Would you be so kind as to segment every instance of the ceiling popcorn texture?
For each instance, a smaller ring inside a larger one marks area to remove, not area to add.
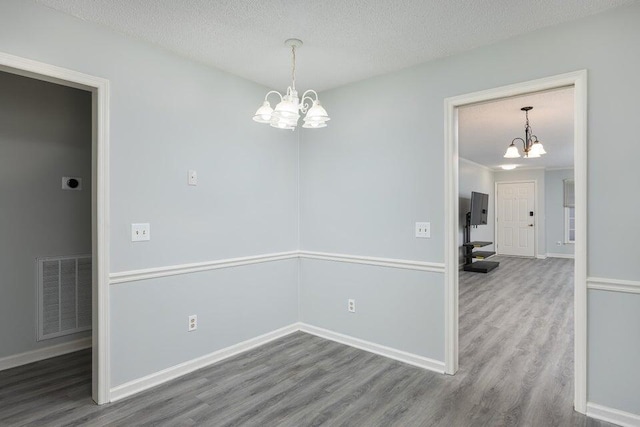
[[[271,1],[239,0],[36,0],[42,4],[85,20],[101,24],[119,32],[154,43],[174,52],[273,88],[286,88],[290,82],[290,52],[283,45],[284,40],[293,37],[303,39],[304,45],[298,52],[298,80],[300,88],[312,87],[318,90],[324,90],[453,54],[563,22],[598,13],[611,8],[635,2],[631,0],[446,0],[326,0],[322,1],[276,0]]]

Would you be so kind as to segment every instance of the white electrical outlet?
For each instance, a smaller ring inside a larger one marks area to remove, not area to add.
[[[355,313],[356,311],[355,303],[355,299],[348,299],[348,311],[352,313]]]
[[[418,238],[429,238],[431,237],[430,226],[430,222],[416,222],[415,225],[415,237]]]
[[[131,241],[135,242],[140,241],[146,241],[150,240],[150,223],[133,223],[131,226]]]
[[[197,330],[197,315],[190,315],[188,318],[188,332],[191,332]]]
[[[194,170],[189,170],[188,173],[188,185],[195,186],[197,185],[197,172]]]

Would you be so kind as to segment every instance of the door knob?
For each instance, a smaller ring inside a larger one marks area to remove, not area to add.
[[[533,224],[529,224],[530,227],[533,227],[535,225]]]

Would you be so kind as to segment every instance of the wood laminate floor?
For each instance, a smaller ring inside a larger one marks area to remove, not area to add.
[[[608,425],[572,412],[573,376],[572,261],[559,259],[537,260],[502,258],[500,268],[488,274],[460,272],[460,371],[454,376],[441,375],[303,333],[293,334],[122,401],[102,406],[93,405],[90,398],[90,351],[84,351],[0,372],[0,425],[58,426],[67,425],[110,426],[303,426],[601,426]]]

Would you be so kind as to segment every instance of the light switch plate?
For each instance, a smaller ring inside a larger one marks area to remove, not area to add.
[[[140,241],[146,241],[150,240],[150,223],[133,223],[131,226],[131,241],[135,242]]]
[[[193,170],[189,170],[188,173],[188,185],[195,186],[197,185],[197,171]]]
[[[415,237],[418,238],[429,238],[431,237],[430,226],[430,222],[416,222],[415,229]]]

